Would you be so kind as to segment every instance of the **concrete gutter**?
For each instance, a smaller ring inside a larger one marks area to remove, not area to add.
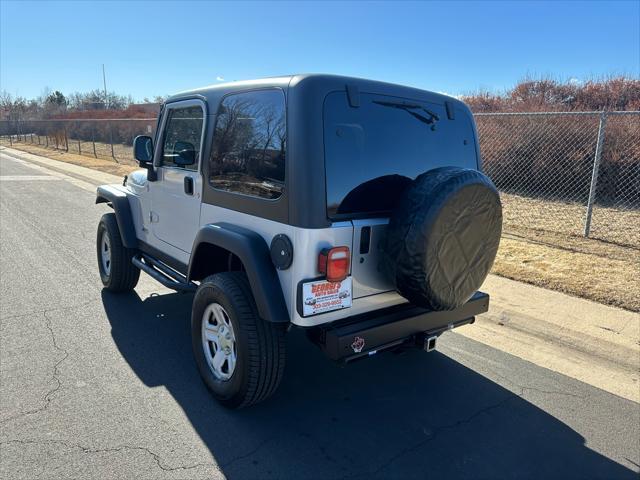
[[[462,327],[456,331],[469,338],[491,346],[540,366],[576,379],[625,398],[640,403],[640,314],[496,276],[490,274],[482,289],[491,295],[490,312],[479,317],[474,325]]]

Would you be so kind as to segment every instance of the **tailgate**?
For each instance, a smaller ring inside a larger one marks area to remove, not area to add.
[[[384,219],[373,219],[353,220],[352,267],[353,297],[355,299],[395,290],[394,284],[377,269],[380,253],[378,246],[384,235],[389,219]]]

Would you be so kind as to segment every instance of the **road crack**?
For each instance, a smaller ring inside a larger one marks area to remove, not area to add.
[[[80,451],[85,454],[118,453],[124,451],[140,451],[152,457],[154,461],[161,470],[166,471],[189,470],[202,467],[217,467],[217,464],[213,462],[199,463],[188,465],[170,466],[163,460],[161,456],[147,447],[134,445],[122,445],[114,447],[96,448],[84,446],[80,444],[71,443],[61,440],[43,440],[33,439],[21,440],[15,439],[0,442],[0,445],[11,444],[34,445],[61,445],[68,449],[75,449]]]
[[[485,367],[486,372],[487,371],[496,377],[505,381],[513,386],[518,388],[521,392],[517,395],[523,398],[525,391],[532,391],[544,394],[553,395],[566,396],[580,399],[584,399],[584,396],[573,393],[561,391],[553,390],[545,390],[540,388],[534,387],[525,386],[521,385],[507,377],[498,373],[491,369]]]
[[[512,400],[524,398],[525,391],[533,391],[545,394],[566,396],[583,399],[583,396],[567,392],[540,389],[535,387],[530,387],[519,385],[510,379],[487,368],[487,370],[496,377],[500,378],[519,389],[519,393],[512,392],[512,395],[496,403],[479,410],[467,417],[450,424],[436,427],[427,438],[415,444],[400,451],[372,472],[353,475],[349,475],[343,478],[356,478],[362,476],[370,476],[378,474],[402,457],[421,448],[427,444],[433,441],[443,432],[455,429],[459,427],[470,423],[480,416],[493,410],[500,408]]]
[[[435,427],[429,437],[409,447],[403,449],[394,455],[374,471],[365,473],[359,473],[355,475],[349,475],[342,478],[355,478],[363,476],[369,477],[377,474],[384,470],[399,459],[404,456],[418,450],[427,444],[433,441],[443,432],[455,429],[459,427],[470,423],[480,416],[491,411],[499,408],[511,401],[520,397],[520,395],[512,395],[496,403],[483,408],[475,412],[467,417],[450,424]]]
[[[69,352],[60,346],[54,330],[52,321],[49,316],[52,312],[73,310],[87,305],[97,300],[91,300],[75,306],[62,307],[51,309],[45,309],[39,312],[45,319],[44,323],[50,335],[52,344],[55,350],[62,355],[54,365],[52,375],[50,379],[55,382],[54,388],[49,389],[42,399],[44,403],[40,407],[16,414],[0,421],[0,425],[4,425],[9,422],[25,416],[35,415],[46,410],[49,406],[52,400],[52,396],[62,388],[62,382],[59,377],[59,370],[60,366],[69,356]]]
[[[46,403],[44,408],[45,410],[51,401],[51,397],[62,387],[62,383],[59,377],[59,367],[69,356],[68,351],[59,345],[54,331],[51,319],[48,315],[48,311],[44,311],[43,315],[46,321],[46,326],[50,333],[53,345],[56,350],[62,354],[62,357],[54,364],[52,378],[56,381],[56,386],[50,390],[43,398]]]
[[[261,442],[254,448],[250,451],[244,454],[234,457],[226,463],[220,464],[220,468],[226,468],[238,461],[248,458],[252,456],[256,453],[262,448],[273,440],[274,436],[266,439]]]

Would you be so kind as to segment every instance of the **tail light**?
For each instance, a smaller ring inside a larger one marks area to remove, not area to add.
[[[349,247],[343,246],[339,247],[334,247],[330,249],[323,249],[320,253],[318,259],[318,269],[320,273],[326,275],[326,279],[330,282],[340,282],[348,276],[350,264],[350,252]]]

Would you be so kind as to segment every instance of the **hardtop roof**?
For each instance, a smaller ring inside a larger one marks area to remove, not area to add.
[[[168,98],[168,102],[196,96],[205,97],[208,101],[213,101],[228,93],[262,88],[277,87],[285,89],[298,88],[310,84],[314,90],[329,90],[343,89],[348,85],[357,87],[361,92],[374,92],[382,94],[407,96],[419,99],[421,98],[442,102],[446,101],[464,105],[460,100],[447,95],[413,87],[385,82],[360,78],[327,74],[296,74],[290,75],[220,83],[176,93]]]

